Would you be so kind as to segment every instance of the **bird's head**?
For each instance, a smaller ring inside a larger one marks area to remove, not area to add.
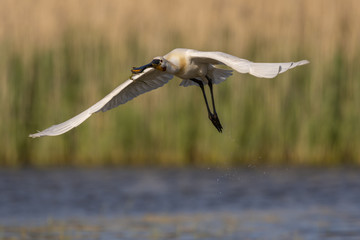
[[[134,74],[141,73],[146,69],[150,67],[154,68],[161,71],[166,71],[166,60],[162,57],[155,57],[150,63],[140,67],[133,67],[131,71]]]

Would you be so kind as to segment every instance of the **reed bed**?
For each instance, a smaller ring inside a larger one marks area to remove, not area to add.
[[[0,166],[53,166],[158,165],[165,166],[251,164],[325,165],[360,164],[360,96],[360,45],[360,3],[355,0],[338,1],[334,0],[304,1],[287,0],[265,1],[212,0],[208,1],[136,1],[56,0],[18,1],[2,0],[0,4],[0,108],[1,115]],[[93,104],[130,76],[130,67],[144,64],[155,56],[164,54],[177,47],[222,51],[255,61],[270,62],[309,59],[311,64],[294,69],[271,80],[257,78],[247,75],[234,74],[229,80],[216,87],[215,96],[219,115],[224,127],[224,134],[219,134],[208,120],[200,90],[196,87],[182,88],[178,79],[174,79],[164,87],[142,96],[105,114],[96,114],[81,126],[63,136],[34,139],[27,138],[28,134],[66,120]]]

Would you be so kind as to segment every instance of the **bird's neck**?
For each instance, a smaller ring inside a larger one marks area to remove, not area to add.
[[[168,62],[166,72],[167,72],[171,74],[175,75],[180,71],[180,67],[169,61]]]

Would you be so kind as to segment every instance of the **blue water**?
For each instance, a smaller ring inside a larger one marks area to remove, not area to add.
[[[249,167],[242,169],[113,169],[102,169],[82,170],[72,169],[36,170],[32,169],[18,170],[0,170],[0,239],[162,239],[360,239],[360,169],[282,169]]]

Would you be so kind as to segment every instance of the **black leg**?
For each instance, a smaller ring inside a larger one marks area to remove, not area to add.
[[[203,82],[201,80],[193,79],[189,79],[191,80],[198,84],[202,91],[203,95],[206,105],[208,113],[208,116],[211,121],[216,128],[219,132],[222,132],[222,127],[218,117],[215,110],[214,100],[212,90],[212,84],[211,80],[208,82],[211,82],[211,88],[210,86],[212,101],[214,112],[214,114],[211,113],[208,103],[206,95],[204,88]]]
[[[203,82],[199,80],[195,79],[189,79],[191,80],[198,84],[202,91],[203,95],[205,101],[209,116],[212,115],[212,114],[209,107],[206,95],[204,88]]]
[[[213,83],[211,78],[209,78],[206,74],[207,81],[208,79],[208,83],[210,90],[211,96],[213,108],[213,113],[214,111],[213,117],[215,122],[217,122],[217,126],[218,126],[217,128],[219,132],[222,132],[223,127],[222,126],[219,119],[216,111],[214,98],[213,89]]]
[[[206,77],[208,81],[208,83],[210,90],[212,102],[214,114],[216,114],[215,104],[214,100],[213,91],[213,84],[211,79],[207,76]]]

